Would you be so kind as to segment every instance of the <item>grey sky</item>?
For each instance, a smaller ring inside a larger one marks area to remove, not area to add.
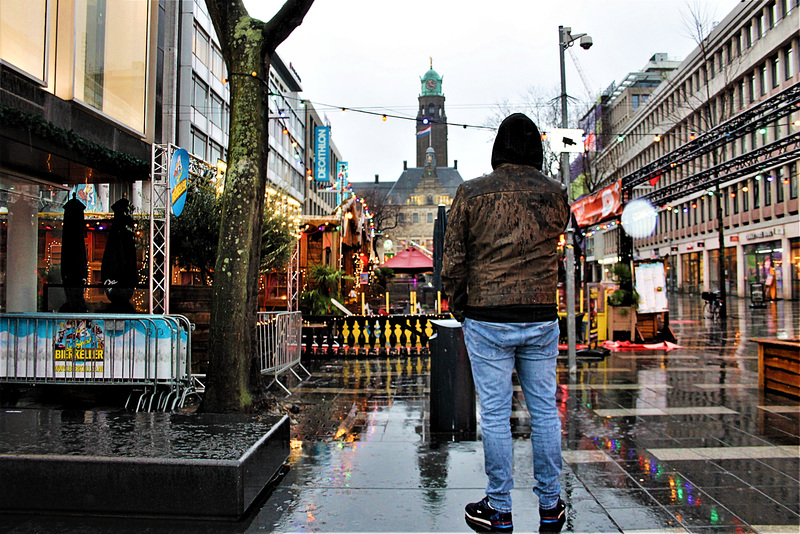
[[[529,87],[535,86],[556,94],[559,86],[558,25],[571,26],[573,34],[589,33],[595,44],[588,52],[575,45],[574,50],[592,90],[596,93],[644,66],[653,53],[666,52],[671,59],[682,60],[697,46],[686,28],[690,4],[684,0],[562,0],[558,2],[535,0],[496,0],[488,2],[409,0],[394,2],[378,0],[317,0],[299,28],[277,50],[282,59],[293,66],[302,79],[303,95],[331,120],[333,140],[350,166],[350,181],[372,181],[376,173],[385,181],[396,181],[406,161],[415,166],[415,121],[390,119],[350,112],[343,113],[337,108],[348,107],[415,118],[421,77],[429,68],[432,56],[434,69],[441,75],[448,123],[483,125],[498,101],[521,102]],[[485,130],[450,126],[448,147],[451,167],[455,158],[462,176],[467,180],[488,172],[493,134]],[[741,0],[692,0],[710,21],[721,21]],[[567,93],[581,100],[587,100],[586,88],[571,58],[566,54]],[[266,21],[283,4],[283,0],[244,0],[251,15]]]

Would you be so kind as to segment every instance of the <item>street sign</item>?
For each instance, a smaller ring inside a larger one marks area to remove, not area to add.
[[[584,134],[584,130],[580,129],[560,129],[556,128],[551,131],[548,136],[550,143],[551,150],[555,153],[561,153],[565,152],[574,153],[582,153],[585,151],[583,138]]]

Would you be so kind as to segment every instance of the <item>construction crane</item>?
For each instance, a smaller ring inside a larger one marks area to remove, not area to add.
[[[581,66],[577,57],[572,48],[568,48],[568,51],[573,62],[579,74],[585,88],[587,95],[590,100],[594,100],[595,96],[594,92],[592,91],[591,86],[585,73]]]

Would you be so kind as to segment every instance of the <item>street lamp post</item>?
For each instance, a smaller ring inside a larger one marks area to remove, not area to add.
[[[575,319],[575,285],[573,235],[576,230],[572,225],[571,213],[566,233],[565,254],[566,287],[567,291],[566,299],[568,340],[568,365],[570,374],[575,374],[577,370]],[[559,47],[561,90],[561,127],[565,129],[568,127],[568,118],[565,65],[565,50],[571,46],[574,41],[580,39],[580,46],[585,49],[589,49],[593,43],[591,37],[584,33],[572,36],[570,27],[559,26]],[[560,156],[560,170],[562,182],[567,189],[569,196],[569,156],[567,152],[562,152]]]

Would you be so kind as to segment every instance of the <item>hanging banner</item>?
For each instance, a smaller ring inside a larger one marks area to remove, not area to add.
[[[572,204],[571,209],[576,218],[578,227],[583,228],[620,215],[622,211],[621,198],[621,181],[617,182],[604,188],[598,192],[590,196],[581,199]]]
[[[169,172],[172,210],[173,215],[177,217],[181,214],[185,204],[189,173],[189,154],[187,150],[180,148],[173,153],[168,172]]]
[[[337,182],[341,190],[344,190],[348,184],[349,166],[348,162],[340,161],[337,166]]]
[[[329,163],[329,147],[330,127],[326,126],[317,126],[315,129],[315,181],[330,182]]]

